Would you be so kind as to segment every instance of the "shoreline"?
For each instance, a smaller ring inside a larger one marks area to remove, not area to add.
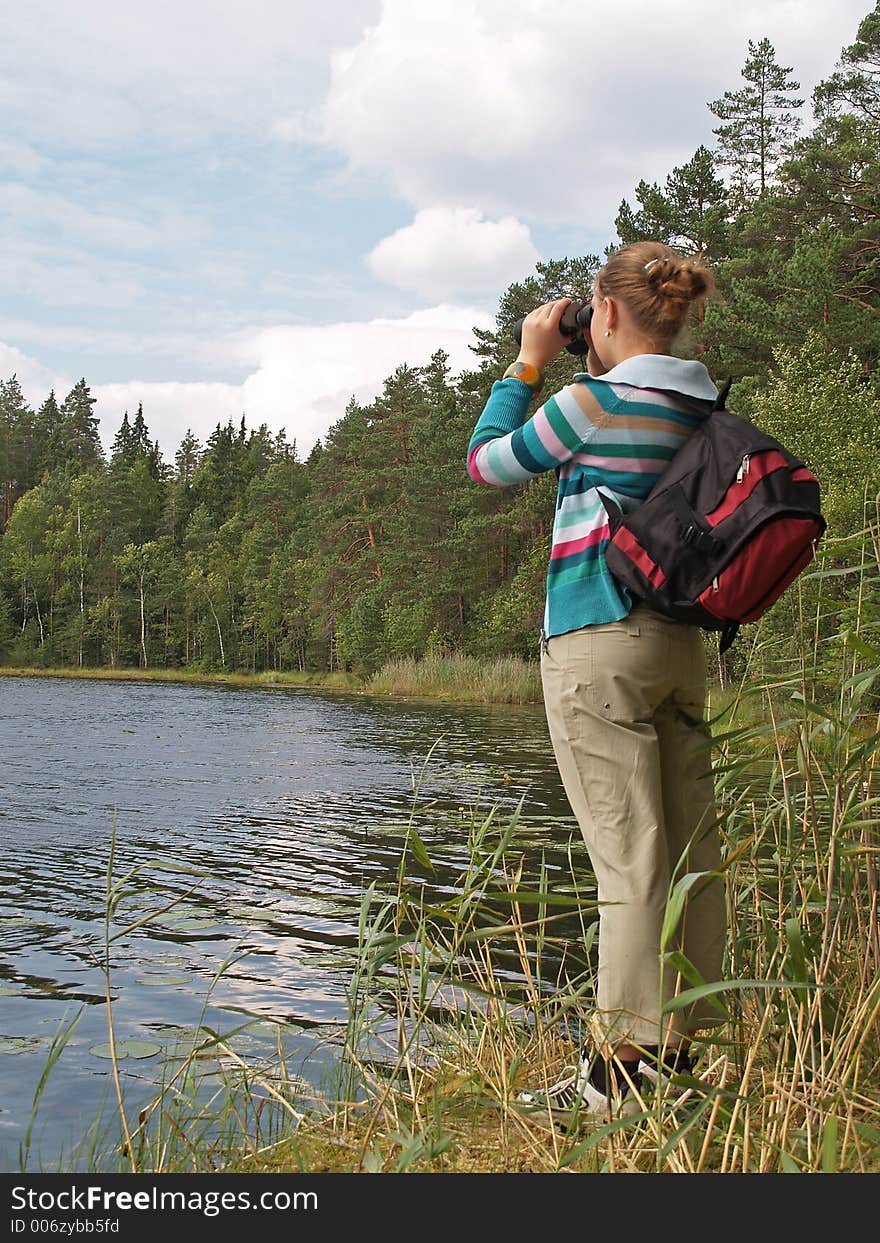
[[[445,702],[511,706],[542,706],[542,699],[505,699],[480,695],[476,689],[464,691],[452,686],[438,686],[434,689],[419,688],[416,692],[383,684],[377,685],[352,673],[328,673],[324,674],[287,672],[200,672],[177,669],[100,668],[0,666],[0,677],[49,678],[204,685],[230,685],[245,689],[293,689],[316,690],[384,698],[441,700]],[[385,673],[380,669],[375,676]]]

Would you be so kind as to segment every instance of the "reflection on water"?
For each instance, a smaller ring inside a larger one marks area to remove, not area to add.
[[[446,706],[315,692],[4,677],[0,682],[0,740],[3,750],[0,825],[4,845],[0,877],[0,1169],[13,1169],[49,1044],[61,1022],[86,1005],[74,1035],[49,1079],[34,1128],[32,1168],[58,1168],[109,1089],[109,1063],[93,1052],[107,1037],[100,961],[109,852],[115,834],[114,877],[144,864],[132,887],[141,890],[122,905],[120,924],[178,899],[172,909],[113,944],[114,1013],[118,1036],[167,1047],[174,1033],[204,1022],[223,1029],[250,1017],[286,1022],[294,1053],[318,1078],[337,1057],[339,1028],[345,1024],[361,900],[368,885],[393,893],[407,824],[412,817],[435,867],[425,878],[440,897],[454,892],[467,854],[467,833],[474,809],[523,807],[515,842],[531,868],[543,861],[561,879],[569,873],[569,844],[587,861],[560,788],[541,708]],[[148,1092],[162,1060],[124,1060],[127,1093]],[[158,867],[162,863],[184,865],[201,877]],[[231,963],[212,989],[219,967]]]

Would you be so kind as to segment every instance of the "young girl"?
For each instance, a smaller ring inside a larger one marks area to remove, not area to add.
[[[717,878],[720,851],[704,705],[706,690],[702,632],[648,610],[611,576],[604,559],[610,532],[602,495],[629,513],[646,496],[676,450],[708,414],[718,393],[703,364],[672,356],[672,346],[692,307],[712,292],[710,271],[657,242],[628,245],[610,257],[595,281],[587,368],[527,419],[531,398],[542,386],[543,370],[569,340],[558,329],[568,298],[535,309],[524,319],[519,356],[494,386],[469,443],[468,470],[475,482],[502,487],[556,469],[558,486],[541,642],[541,673],[548,726],[564,788],[583,835],[598,885],[599,917],[596,1036],[572,1071],[545,1092],[524,1092],[522,1101],[603,1116],[635,1110],[642,1076],[672,1091],[674,1074],[692,1070],[688,1049],[694,1031],[723,1021],[716,1001],[668,1011],[666,1005],[681,987],[680,974],[661,957],[660,935],[670,889],[685,873],[705,873],[691,888],[674,943],[703,981],[718,981],[727,928],[722,885]]]

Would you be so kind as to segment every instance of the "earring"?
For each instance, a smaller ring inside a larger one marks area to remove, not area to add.
[[[605,330],[604,335],[606,337],[610,337],[611,335],[611,330]]]

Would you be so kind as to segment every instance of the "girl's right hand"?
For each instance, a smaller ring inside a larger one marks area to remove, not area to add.
[[[533,309],[523,320],[520,351],[516,360],[531,365],[542,371],[562,349],[570,339],[558,329],[564,310],[573,302],[571,298],[565,297]]]

